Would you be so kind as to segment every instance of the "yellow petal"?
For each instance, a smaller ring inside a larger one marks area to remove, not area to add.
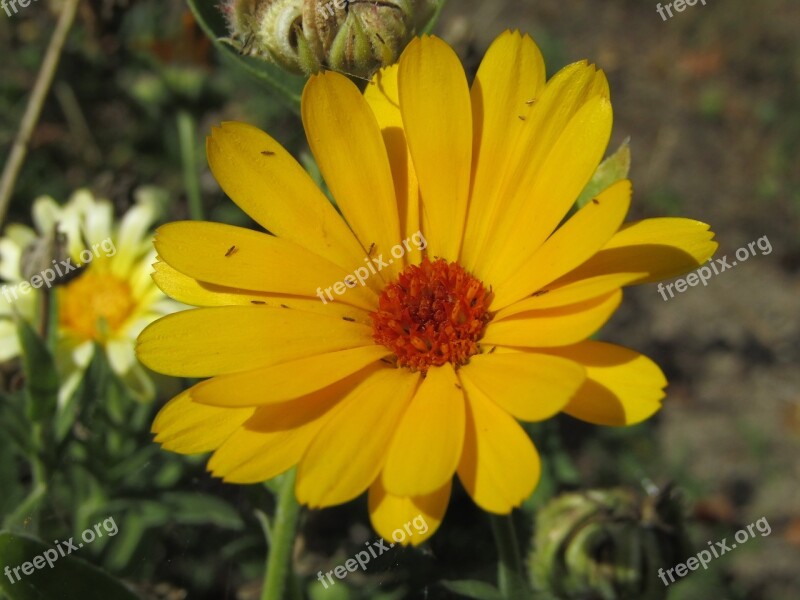
[[[507,514],[532,493],[540,477],[540,460],[531,440],[518,423],[505,411],[478,390],[472,390],[467,393],[467,415],[465,441],[461,459],[457,472],[463,485],[478,506],[487,511],[498,514]]]
[[[428,253],[454,261],[458,259],[463,233],[471,178],[472,124],[469,90],[465,74],[457,55],[447,44],[435,37],[422,37],[412,41],[401,56],[399,70],[399,95],[404,127],[423,199],[423,207],[431,227],[424,232],[429,244]]]
[[[334,505],[352,500],[369,487],[378,475],[384,463],[387,446],[396,427],[417,387],[420,377],[403,369],[384,368],[365,379],[346,396],[340,409],[328,421],[313,441],[301,461],[297,477],[296,494],[299,501],[314,508]]]
[[[518,182],[530,200],[522,205],[513,222],[508,222],[507,237],[502,237],[504,232],[494,232],[500,239],[505,241],[487,264],[486,279],[500,282],[512,276],[531,256],[551,234],[564,217],[592,176],[601,160],[608,144],[612,127],[612,110],[609,100],[601,96],[595,96],[586,102],[569,122],[545,159],[534,180]]]
[[[621,302],[622,293],[618,290],[609,294],[568,306],[529,311],[507,318],[490,322],[481,343],[485,345],[495,344],[511,346],[534,347],[548,347],[568,345],[583,341],[597,331],[610,317]]]
[[[154,264],[155,272],[152,276],[157,286],[165,293],[174,299],[187,305],[203,307],[241,305],[291,309],[314,312],[322,315],[346,319],[371,326],[370,312],[347,304],[332,302],[323,303],[317,298],[313,299],[236,289],[198,281],[179,272],[161,260]]]
[[[495,317],[496,321],[533,310],[565,306],[579,303],[611,293],[636,280],[642,274],[610,274],[583,279],[570,283],[562,284],[558,281],[536,292],[530,297],[515,303],[499,311]]]
[[[492,302],[492,310],[498,310],[537,291],[578,266],[587,260],[603,247],[619,228],[623,221],[630,205],[631,193],[631,185],[629,180],[623,180],[611,186],[577,212],[548,239],[544,243],[522,267],[507,280],[495,286],[495,296]]]
[[[238,409],[226,409],[198,404],[192,401],[192,387],[169,401],[158,413],[152,425],[152,432],[156,434],[155,441],[161,444],[164,449],[183,454],[193,454],[207,452],[217,448],[248,419],[254,414],[255,409],[250,408]]]
[[[627,224],[591,259],[564,277],[563,282],[571,282],[590,277],[616,273],[642,274],[633,284],[638,284],[658,281],[676,276],[697,268],[708,260],[714,253],[719,245],[713,241],[714,234],[707,224],[686,218],[653,218]]]
[[[223,477],[225,481],[233,483],[251,483],[268,480],[297,464],[313,439],[324,424],[339,407],[340,402],[357,382],[351,379],[341,381],[290,402],[260,407],[214,454],[209,461],[208,468],[214,476]]]
[[[187,377],[204,377],[245,371],[321,353],[373,344],[370,327],[304,311],[264,307],[231,306],[193,309],[166,316],[151,324],[140,334],[137,344],[137,355],[144,364],[153,370],[169,375]]]
[[[207,140],[206,148],[210,168],[225,193],[243,210],[269,232],[298,244],[347,270],[363,262],[364,250],[339,214],[299,164],[272,138],[261,130],[243,123],[228,122],[215,129]],[[367,283],[376,290],[381,289],[377,282]]]
[[[422,543],[432,536],[439,527],[445,515],[451,492],[452,480],[448,480],[441,488],[427,495],[411,497],[402,497],[389,494],[382,486],[381,477],[377,477],[369,489],[368,501],[371,522],[377,533],[387,541],[395,540],[391,544],[397,543],[416,546]]]
[[[561,411],[581,385],[586,377],[584,368],[574,361],[543,354],[522,352],[496,354],[484,354],[473,356],[468,364],[460,369],[459,375],[468,395],[478,390],[516,418],[526,421],[540,421],[551,417]]]
[[[587,378],[583,385],[563,411],[574,417],[594,424],[619,426],[636,424],[650,417],[661,408],[661,401],[667,381],[661,369],[649,358],[632,350],[611,344],[594,341],[586,341],[577,345],[546,351],[577,362],[585,366]]]
[[[536,200],[530,193],[545,163],[568,124],[589,99],[601,95],[607,98],[607,87],[597,84],[605,81],[605,76],[583,61],[563,68],[548,82],[523,123],[523,131],[517,154],[519,158],[509,173],[498,182],[497,199],[485,220],[485,239],[470,241],[470,245],[476,247],[472,263],[464,263],[466,268],[485,281],[490,273],[488,267],[494,263],[511,229],[519,219],[524,208],[533,202],[538,205],[549,201],[549,196]]]
[[[390,166],[378,123],[360,91],[348,78],[334,71],[312,77],[305,86],[302,102],[302,118],[309,144],[327,184],[344,216],[366,251],[374,242],[373,257],[383,256],[389,265],[378,272],[387,280],[392,280],[402,262],[390,256],[393,246],[402,242]],[[360,261],[349,267],[350,271],[363,265]]]
[[[495,207],[502,204],[507,177],[528,157],[523,151],[531,128],[528,119],[535,103],[541,95],[545,85],[545,67],[541,53],[530,36],[508,31],[497,37],[486,53],[471,88],[471,97],[473,124],[473,162],[474,182],[467,216],[465,237],[467,241],[462,248],[461,263],[469,268],[473,265],[490,229],[489,224]]]
[[[290,241],[239,227],[218,223],[185,221],[170,223],[159,228],[156,233],[155,246],[161,259],[188,276],[205,282],[234,288],[310,297],[319,296],[325,298],[322,288],[344,280],[348,272]],[[353,287],[340,282],[341,295],[331,294],[334,300],[368,309],[377,308],[377,299],[372,291],[352,279]]]
[[[427,374],[398,427],[390,444],[383,472],[383,482],[387,490],[396,496],[419,496],[435,492],[452,478],[459,461],[464,438],[464,397],[453,367],[448,363],[442,366],[429,369]]]
[[[336,382],[378,361],[383,357],[391,353],[386,347],[373,344],[368,346],[317,355],[245,372],[218,376],[199,384],[196,388],[193,396],[197,402],[218,406],[236,407],[255,406],[285,402],[319,390]]]
[[[382,133],[392,172],[401,235],[406,239],[421,231],[419,186],[403,127],[399,103],[398,78],[399,65],[395,64],[381,69],[373,78],[364,93],[364,97],[375,115]],[[425,246],[419,242],[410,246],[404,257],[405,264],[417,264],[422,261],[420,245]]]

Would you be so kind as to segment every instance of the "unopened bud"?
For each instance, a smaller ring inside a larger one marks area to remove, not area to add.
[[[628,489],[610,489],[564,494],[549,502],[537,515],[533,554],[530,561],[531,575],[536,587],[561,600],[663,600],[666,596],[666,588],[657,575],[658,569],[671,567],[684,557],[687,545],[679,503],[669,488],[657,495],[647,496]]]
[[[437,0],[227,0],[221,7],[227,19],[231,37],[229,41],[244,55],[260,57],[278,64],[289,71],[309,75],[324,69],[333,69],[360,78],[368,78],[379,68],[395,62],[412,37],[424,27],[434,14]]]

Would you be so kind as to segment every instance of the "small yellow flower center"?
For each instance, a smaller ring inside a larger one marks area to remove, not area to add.
[[[408,265],[393,283],[385,287],[379,299],[379,309],[371,314],[373,325],[373,338],[394,352],[399,366],[407,367],[414,371],[426,372],[430,366],[441,366],[449,361],[455,368],[468,362],[469,357],[480,352],[478,343],[490,318],[488,307],[493,295],[484,288],[483,283],[464,270],[460,265],[441,259],[432,262],[426,257],[420,265]]]
[[[89,271],[61,288],[59,298],[60,324],[82,338],[104,341],[110,332],[117,330],[132,312],[135,305],[129,285],[108,273],[94,273]]]

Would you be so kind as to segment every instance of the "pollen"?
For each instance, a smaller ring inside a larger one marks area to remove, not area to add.
[[[481,282],[458,265],[439,258],[432,262],[426,257],[420,265],[408,265],[397,278],[386,286],[379,299],[379,309],[371,314],[374,340],[394,352],[398,365],[425,373],[430,366],[440,366],[448,362],[456,368],[467,363],[470,357],[480,351],[478,344],[491,317],[488,309],[492,295]]]

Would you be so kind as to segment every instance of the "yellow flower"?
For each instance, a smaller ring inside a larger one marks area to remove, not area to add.
[[[164,296],[149,276],[156,256],[152,248],[150,228],[157,215],[156,192],[142,189],[137,204],[126,213],[118,224],[113,223],[113,207],[108,200],[96,200],[88,190],[78,190],[63,207],[47,196],[34,201],[33,214],[36,231],[21,225],[11,225],[6,228],[6,237],[0,239],[0,275],[6,282],[0,302],[0,359],[7,360],[19,354],[20,349],[12,316],[15,312],[33,324],[40,320],[39,304],[44,289],[56,290],[59,313],[56,361],[62,383],[58,394],[62,407],[76,389],[94,354],[95,344],[103,348],[113,371],[122,379],[135,397],[141,400],[152,400],[156,389],[150,377],[135,357],[134,342],[144,327],[158,317],[179,309],[180,305]],[[29,263],[30,247],[40,237],[52,236],[56,226],[65,239],[65,255],[56,258],[47,253],[37,266]],[[46,271],[53,277],[48,285]]]
[[[213,451],[208,470],[232,483],[259,482],[298,465],[296,497],[311,508],[347,502],[368,489],[372,524],[385,538],[420,514],[430,526],[426,534],[408,537],[404,543],[418,544],[436,530],[445,513],[454,473],[480,508],[499,514],[508,513],[534,491],[540,472],[538,453],[517,420],[538,422],[562,411],[591,423],[622,426],[645,420],[659,409],[666,380],[653,361],[629,349],[587,339],[604,324],[620,304],[622,286],[659,280],[692,269],[709,258],[717,247],[706,224],[682,218],[649,219],[623,225],[632,192],[629,180],[612,185],[558,227],[604,156],[613,122],[605,75],[584,61],[567,66],[547,82],[541,53],[529,37],[507,31],[492,44],[470,89],[454,50],[432,36],[412,41],[397,64],[377,74],[363,96],[351,81],[333,72],[311,78],[303,94],[302,117],[311,148],[344,219],[278,142],[252,126],[226,122],[206,142],[210,168],[225,192],[271,235],[214,223],[172,223],[157,230],[156,282],[170,296],[199,308],[166,317],[149,326],[139,338],[138,355],[151,368],[174,376],[209,377],[164,406],[152,427],[164,448],[186,454]],[[375,272],[360,278],[358,269],[372,263]],[[408,244],[419,232],[429,246]]]

